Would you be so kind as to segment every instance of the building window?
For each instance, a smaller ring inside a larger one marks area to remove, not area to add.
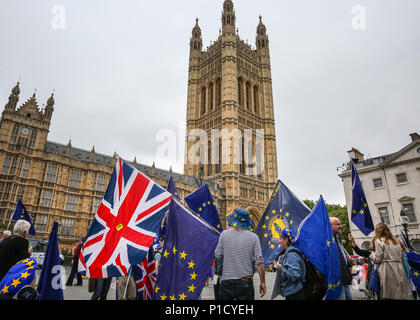
[[[378,208],[378,209],[381,220],[381,222],[386,224],[389,225],[390,225],[390,221],[389,216],[388,207],[382,207]]]
[[[106,182],[106,175],[101,173],[98,173],[96,176],[95,187],[93,188],[97,191],[105,192]]]
[[[45,232],[47,231],[47,227],[48,217],[47,215],[38,214],[36,217],[36,228],[37,232]]]
[[[243,92],[242,94],[243,86],[243,82],[242,78],[239,78],[238,81],[238,102],[239,106],[243,106]]]
[[[247,110],[249,110],[250,112],[251,106],[251,87],[249,82],[247,82],[246,85],[246,106]]]
[[[55,183],[57,171],[57,164],[51,163],[49,163],[47,167],[47,169],[44,180],[47,182],[54,183]]]
[[[80,188],[81,181],[82,177],[82,172],[79,170],[71,170],[69,183],[69,187],[76,188]]]
[[[67,195],[66,203],[65,206],[65,210],[72,211],[77,211],[78,196],[74,195]]]
[[[216,82],[216,93],[217,105],[220,107],[222,103],[221,90],[221,80],[219,77]]]
[[[95,214],[96,214],[99,207],[102,201],[102,199],[100,198],[93,198],[92,201],[92,208],[91,212]]]
[[[16,201],[19,199],[21,199],[23,202],[23,198],[25,190],[25,186],[21,185],[20,184],[17,188],[17,192]]]
[[[31,160],[32,159],[25,159],[24,161],[23,168],[21,173],[21,177],[26,178],[28,177],[30,168]]]
[[[209,88],[209,109],[212,110],[213,110],[214,104],[214,91],[213,87],[214,87],[213,83],[210,83]]]
[[[16,144],[17,140],[17,138],[19,131],[19,125],[17,124],[15,124],[13,130],[12,129],[12,134],[10,139],[10,143],[12,144]]]
[[[401,174],[396,174],[397,184],[400,184],[408,182],[406,173],[399,173]]]
[[[8,200],[9,198],[11,187],[11,183],[6,183],[3,194],[3,200]]]
[[[11,158],[10,156],[6,156],[3,164],[2,170],[2,174],[8,174],[11,162]]]
[[[402,205],[403,207],[403,209],[407,216],[409,220],[409,223],[415,223],[417,221],[415,212],[413,203],[406,203]]]
[[[411,243],[413,244],[411,244],[414,250],[414,251],[419,252],[420,252],[420,241],[416,240]]]
[[[73,235],[74,225],[74,220],[72,219],[67,218],[63,218],[62,220],[61,231],[61,235]]]
[[[37,131],[36,130],[32,130],[29,142],[29,147],[32,148],[34,147],[36,139],[37,133]]]
[[[12,161],[11,167],[10,170],[10,175],[14,175],[16,172],[17,167],[18,163],[18,159],[19,161],[18,157],[14,157]]]
[[[259,114],[258,103],[258,90],[257,86],[254,86],[253,89],[254,105],[254,112],[257,114]]]
[[[50,207],[51,205],[52,198],[53,192],[52,190],[44,189],[42,193],[42,195],[40,205],[46,207]]]
[[[201,112],[203,116],[204,115],[206,111],[206,89],[204,86],[201,91],[201,100],[202,108]]]
[[[382,178],[376,178],[374,179],[373,180],[374,187],[375,189],[377,188],[381,188],[383,187],[383,183]]]

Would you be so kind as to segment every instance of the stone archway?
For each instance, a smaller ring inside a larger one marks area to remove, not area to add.
[[[249,212],[250,216],[254,223],[254,229],[257,226],[258,222],[260,219],[262,215],[260,211],[257,208],[251,206],[246,208],[246,210]]]

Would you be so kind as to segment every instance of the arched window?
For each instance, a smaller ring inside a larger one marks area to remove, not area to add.
[[[250,112],[251,106],[251,86],[249,82],[247,82],[246,85],[246,106],[247,110],[249,110]]]
[[[231,19],[229,15],[227,17],[227,24],[230,24],[231,23]]]
[[[243,82],[242,78],[238,78],[238,102],[239,106],[243,106]]]
[[[257,114],[259,114],[258,97],[258,87],[255,85],[253,88],[253,92],[254,112]]]
[[[204,115],[206,111],[206,89],[204,86],[201,91],[201,105],[202,109],[201,110],[201,114]]]
[[[214,87],[213,83],[210,83],[208,90],[209,94],[209,109],[210,111],[213,110],[214,104]]]
[[[216,81],[216,102],[218,107],[220,107],[222,102],[221,95],[221,80],[219,77]]]

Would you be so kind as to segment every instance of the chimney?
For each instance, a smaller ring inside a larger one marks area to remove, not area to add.
[[[410,136],[412,140],[412,142],[417,141],[415,140],[420,140],[420,137],[418,133],[411,133]]]
[[[363,154],[357,149],[353,147],[352,148],[349,152],[348,150],[348,152],[350,160],[351,160],[356,163],[364,160],[364,154]]]

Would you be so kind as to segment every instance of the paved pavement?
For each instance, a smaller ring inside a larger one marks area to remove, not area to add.
[[[77,286],[65,287],[63,291],[65,300],[90,300],[93,293],[88,292],[88,280],[84,278],[82,286]],[[254,278],[255,296],[256,300],[270,300],[272,290],[275,278],[275,273],[271,272],[266,272],[266,280],[267,292],[265,296],[261,298],[259,295],[259,277],[257,274]],[[211,280],[209,286],[204,287],[202,294],[202,300],[214,300],[214,289]],[[352,292],[354,300],[367,300],[363,293],[358,290],[357,286],[352,286]],[[108,300],[115,300],[116,294],[115,290],[116,288],[115,283],[115,279],[113,279],[110,290],[109,291],[107,297]],[[63,283],[65,283],[70,272],[70,269],[65,268],[65,275],[63,275]],[[284,300],[284,297],[279,296],[274,299],[277,300]],[[38,277],[40,271],[38,269]],[[74,280],[74,285],[76,282]]]

